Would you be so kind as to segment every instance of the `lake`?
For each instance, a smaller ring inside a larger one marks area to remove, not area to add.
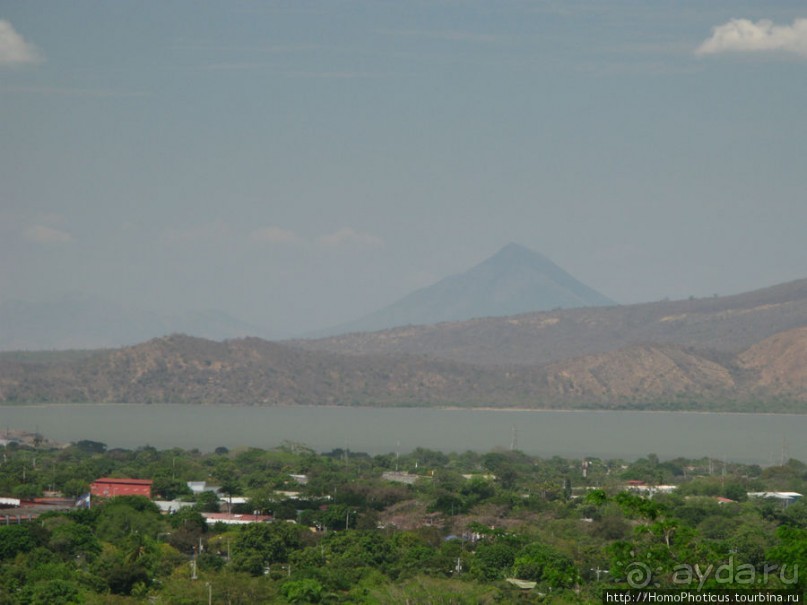
[[[513,445],[531,455],[545,456],[619,458],[630,460],[653,453],[662,458],[711,456],[716,459],[770,465],[789,457],[807,461],[807,415],[609,411],[553,411],[336,407],[273,407],[171,404],[60,404],[27,406],[0,406],[0,427],[36,431],[55,441],[70,442],[86,439],[103,442],[112,447],[134,448],[149,445],[162,449],[173,447],[210,451],[219,446],[273,448],[287,441],[299,442],[321,452],[343,447],[372,454],[410,451],[418,447],[449,451],[488,451]]]

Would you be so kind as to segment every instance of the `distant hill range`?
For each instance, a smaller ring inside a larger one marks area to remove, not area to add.
[[[398,326],[430,324],[484,317],[497,317],[530,312],[555,309],[615,305],[614,301],[578,281],[543,255],[511,242],[491,257],[463,273],[447,277],[434,284],[411,293],[398,301],[356,321],[321,331],[317,336],[333,335],[342,333],[375,331]]]
[[[358,333],[313,340],[298,340],[291,343],[306,349],[361,355],[408,354],[482,365],[516,365],[537,366],[588,355],[603,354],[627,347],[651,345],[678,346],[718,354],[735,354],[775,334],[807,325],[807,278],[739,295],[594,308],[573,309],[396,328],[367,334]]]
[[[666,409],[807,412],[807,279],[736,296],[600,308],[571,309],[410,327],[326,339],[277,343],[251,338],[220,342],[175,335],[120,349],[74,354],[0,353],[0,401],[20,403],[58,401],[370,405],[446,405],[573,409]]]
[[[516,244],[509,244],[492,257],[462,274],[449,277],[409,295],[397,302],[357,321],[313,334],[318,337],[349,332],[370,331],[405,325],[424,324],[492,316],[503,316],[533,311],[615,304],[607,298],[579,282],[541,255]],[[27,350],[58,350],[118,347],[138,343],[170,333],[184,333],[214,340],[252,336],[272,338],[266,329],[240,320],[218,310],[197,311],[169,314],[141,308],[135,305],[123,305],[91,296],[73,295],[46,302],[8,300],[0,303],[0,351]]]
[[[217,340],[242,336],[268,336],[261,328],[239,320],[221,311],[191,311],[179,314],[166,314],[131,306],[127,306],[87,296],[68,296],[61,299],[45,302],[11,300],[0,303],[0,351],[23,350],[108,348],[137,343],[173,332],[191,333],[203,337]]]

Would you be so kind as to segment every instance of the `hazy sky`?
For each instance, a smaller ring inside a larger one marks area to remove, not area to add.
[[[79,293],[156,309],[218,309],[285,334],[350,321],[437,279],[469,268],[512,240],[543,253],[584,282],[621,303],[733,293],[807,276],[807,9],[804,2],[416,0],[57,2],[0,0],[0,298],[42,301]]]

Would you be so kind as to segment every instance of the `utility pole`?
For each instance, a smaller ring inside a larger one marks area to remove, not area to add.
[[[191,579],[193,580],[197,580],[197,561],[198,551],[196,545],[194,545],[193,550],[193,557],[190,563],[192,572]]]

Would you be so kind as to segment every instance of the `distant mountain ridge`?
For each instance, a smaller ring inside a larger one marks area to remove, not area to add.
[[[484,317],[497,317],[532,311],[615,304],[611,300],[578,281],[545,257],[520,245],[511,243],[486,260],[463,273],[451,276],[410,294],[397,302],[359,320],[331,329],[317,331],[309,336],[323,336],[351,332],[373,331],[403,325],[416,325]],[[48,301],[3,300],[0,304],[0,351],[27,350],[53,350],[111,348],[134,344],[171,333],[183,333],[214,340],[252,336],[272,338],[264,327],[242,321],[218,310],[188,311],[177,313],[163,313],[132,305],[120,304],[89,295],[75,294]]]
[[[371,333],[345,334],[328,338],[293,341],[295,345],[308,349],[362,355],[424,355],[437,359],[482,365],[515,365],[538,366],[585,356],[601,354],[636,345],[671,345],[734,355],[775,334],[807,325],[807,278],[732,296],[553,311],[397,328]]]
[[[807,413],[807,279],[732,296],[607,307],[591,307],[415,326],[315,340],[275,343],[255,338],[215,341],[180,335],[157,338],[134,346],[92,352],[0,353],[0,402],[17,403],[67,402],[130,402],[239,403],[265,405],[309,404],[318,405],[515,407],[533,409],[613,409],[784,412]]]
[[[498,317],[543,310],[614,305],[613,301],[577,280],[544,256],[518,244],[510,243],[486,260],[463,273],[447,277],[432,285],[420,289],[392,304],[355,321],[319,332],[319,336],[353,332],[366,332],[407,325],[422,325],[484,317]]]
[[[480,369],[461,364],[408,357],[382,358],[364,358],[307,351],[288,345],[250,337],[220,342],[175,334],[130,347],[103,351],[60,362],[47,355],[45,361],[17,361],[11,353],[0,354],[0,402],[101,402],[289,405],[293,404],[352,405],[431,405],[436,404],[483,405],[492,404],[496,393],[507,401],[522,401],[521,392],[527,383],[542,379],[538,374],[515,381],[500,371]]]
[[[636,345],[537,367],[516,366],[488,367],[409,356],[353,356],[303,350],[293,346],[250,338],[219,342],[179,335],[155,339],[142,344],[54,361],[53,357],[17,359],[11,354],[0,354],[0,403],[99,402],[289,405],[297,404],[318,405],[514,407],[529,409],[602,409],[681,410],[807,413],[807,327],[779,333],[736,355],[720,355],[672,345]]]

